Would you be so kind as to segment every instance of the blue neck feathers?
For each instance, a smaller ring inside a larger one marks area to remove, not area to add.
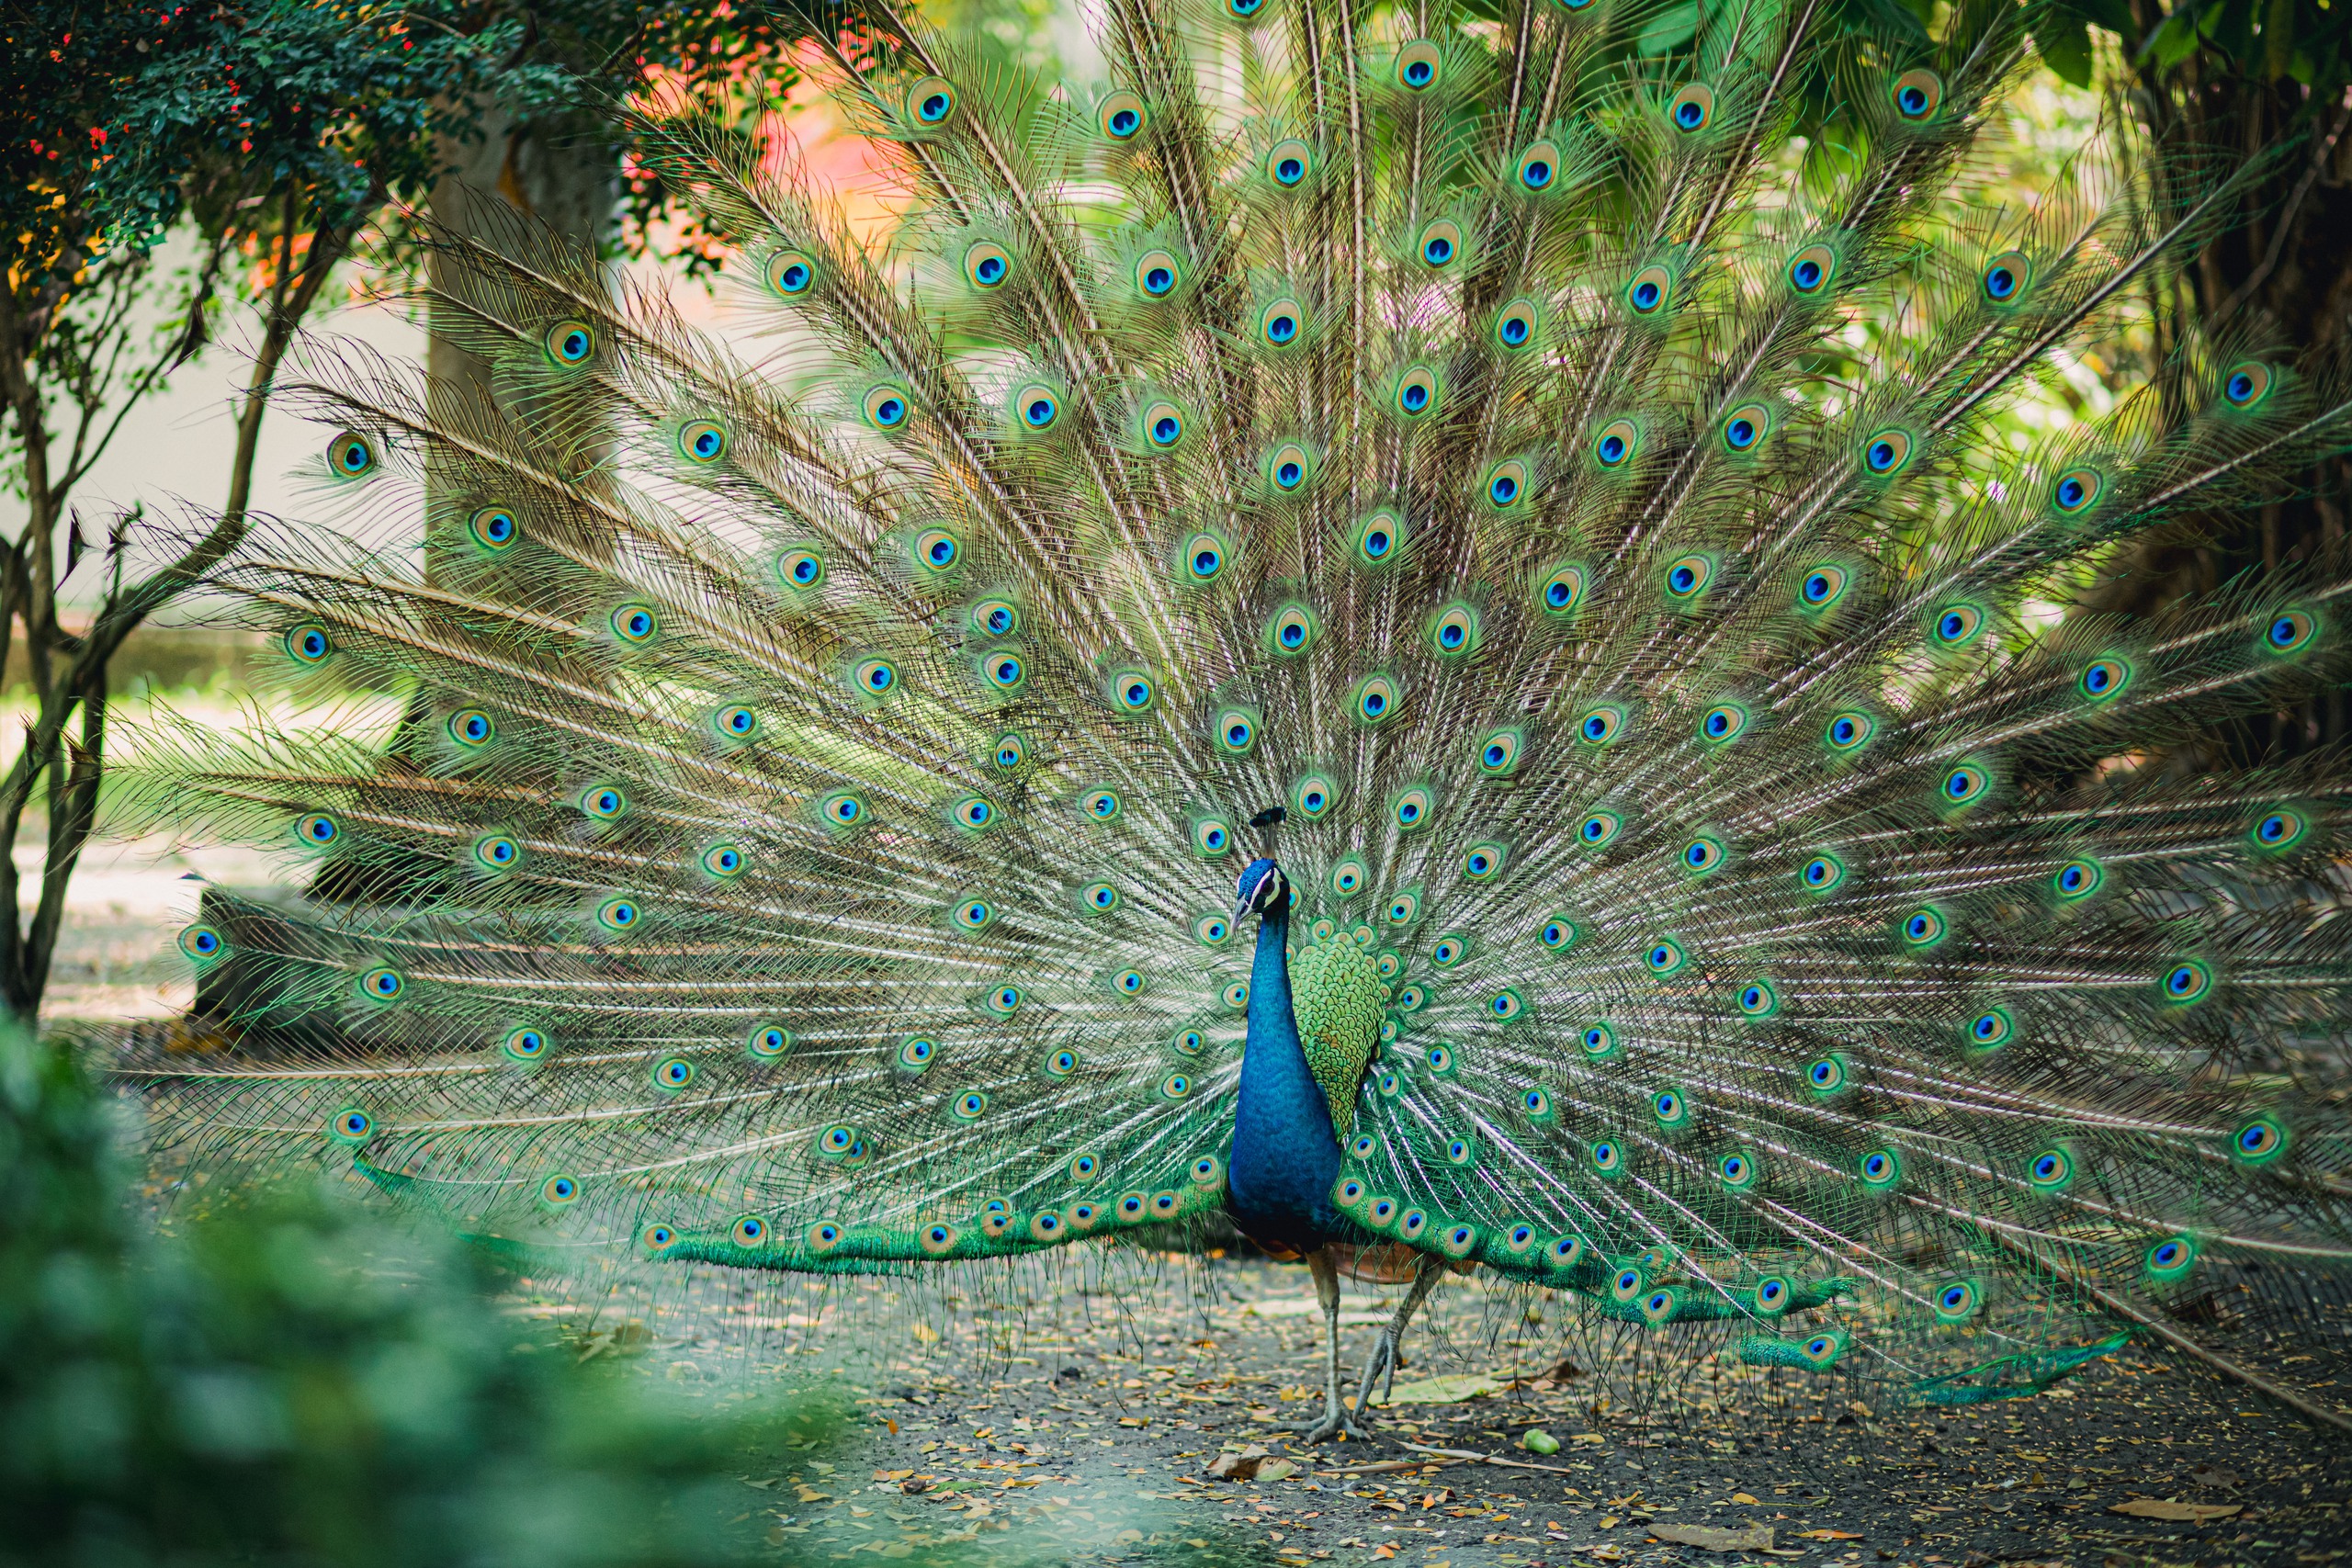
[[[1329,1197],[1341,1163],[1327,1097],[1308,1068],[1295,1021],[1286,956],[1287,899],[1261,916],[1253,963],[1247,1015],[1247,1034],[1228,1179],[1228,1207],[1238,1227],[1261,1245],[1303,1252],[1320,1247],[1340,1225]]]

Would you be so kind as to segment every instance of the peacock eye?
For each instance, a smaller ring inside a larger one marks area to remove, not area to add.
[[[777,558],[776,570],[780,581],[791,590],[812,589],[822,584],[826,571],[825,557],[814,547],[801,547],[786,551]]]
[[[1476,751],[1480,771],[1489,777],[1498,777],[1510,773],[1518,764],[1523,741],[1521,731],[1507,729],[1495,732],[1477,744]]]
[[[1810,894],[1825,894],[1834,889],[1844,881],[1848,874],[1846,865],[1838,856],[1826,852],[1810,858],[1800,870],[1798,879],[1802,886]]]
[[[1142,132],[1148,121],[1148,110],[1142,99],[1133,92],[1120,91],[1106,96],[1097,107],[1096,124],[1102,135],[1115,142],[1130,141]]]
[[[1393,70],[1396,83],[1408,92],[1417,93],[1425,91],[1438,82],[1442,69],[1442,56],[1436,44],[1429,39],[1418,39],[1405,45],[1397,53]]]
[[[1442,270],[1458,258],[1464,247],[1460,225],[1449,219],[1438,219],[1425,225],[1417,239],[1416,254],[1424,265],[1434,271]]]
[[[2267,396],[2274,383],[2274,378],[2268,367],[2258,362],[2249,361],[2233,366],[2225,373],[2222,382],[2222,395],[2225,401],[2233,408],[2244,409],[2254,407]]]
[[[593,331],[585,322],[567,321],[559,323],[548,330],[545,340],[548,354],[559,365],[574,367],[586,363],[595,352],[595,339]]]
[[[1595,459],[1604,469],[1617,469],[1629,463],[1640,449],[1641,428],[1629,419],[1618,419],[1603,427],[1594,440],[1592,449]]]
[[[1982,293],[1986,301],[1997,307],[2010,305],[2021,299],[2032,276],[2031,263],[2022,252],[2011,250],[1991,258],[1984,265],[1981,274]]]
[[[495,737],[495,725],[490,716],[479,709],[468,709],[452,715],[447,725],[447,731],[450,738],[465,750],[473,750],[486,747]]]
[[[967,248],[964,258],[964,274],[974,288],[984,290],[992,290],[1002,286],[1012,274],[1012,259],[1003,247],[991,242],[978,242]]]
[[[1544,612],[1550,616],[1563,618],[1573,615],[1583,600],[1586,585],[1586,574],[1580,567],[1565,566],[1555,570],[1537,584],[1536,598]]]
[[[1171,402],[1156,401],[1146,406],[1139,418],[1139,425],[1151,447],[1159,451],[1171,450],[1180,445],[1185,434],[1186,424],[1183,410]]]
[[[1893,83],[1890,96],[1897,115],[1905,122],[1918,123],[1932,119],[1943,102],[1944,89],[1940,79],[1933,71],[1916,69],[1902,73]]]
[[[2287,610],[2273,616],[2266,628],[2264,645],[2267,651],[2278,656],[2298,653],[2310,645],[2318,632],[2318,621],[2312,613],[2301,610]]]
[[[863,416],[873,428],[885,433],[897,431],[906,423],[911,409],[905,389],[884,383],[868,389],[862,397],[860,407]]]
[[[1268,175],[1277,186],[1286,189],[1297,188],[1307,177],[1314,167],[1314,155],[1311,148],[1302,141],[1288,139],[1275,144],[1267,154],[1264,166]]]
[[[1495,320],[1493,333],[1496,345],[1507,354],[1517,354],[1525,350],[1535,341],[1539,318],[1537,308],[1530,301],[1517,300],[1504,306]]]
[[[1407,368],[1399,377],[1395,393],[1395,406],[1399,413],[1408,419],[1418,419],[1435,407],[1439,397],[1439,382],[1435,372],[1428,367],[1417,365]]]
[[[289,629],[283,637],[282,644],[288,655],[301,664],[314,666],[324,661],[334,650],[333,640],[325,628],[313,623],[305,623]]]
[[[1520,186],[1529,193],[1541,193],[1552,187],[1561,161],[1559,148],[1548,141],[1538,141],[1521,153],[1514,165],[1514,175]]]
[[[1721,437],[1725,447],[1734,454],[1747,454],[1759,447],[1771,427],[1771,416],[1768,408],[1760,403],[1750,402],[1739,406],[1725,415],[1720,426]]]
[[[353,431],[345,431],[337,434],[328,446],[329,471],[339,480],[351,480],[363,478],[372,473],[378,466],[378,455],[375,444],[368,435]]]
[[[2072,515],[2086,512],[2095,504],[2104,491],[2104,477],[2095,468],[2082,468],[2064,471],[2054,482],[2051,491],[2052,503],[2063,513]]]
[[[1873,433],[1863,442],[1862,461],[1867,471],[1874,477],[1884,478],[1899,473],[1908,466],[1914,448],[1914,442],[1909,434],[1898,429],[1888,429]]]
[[[1628,710],[1621,704],[1602,702],[1587,710],[1577,722],[1577,734],[1580,741],[1589,746],[1603,747],[1615,742],[1627,728]]]
[[[1693,554],[1682,557],[1670,563],[1664,575],[1664,587],[1669,598],[1677,602],[1689,603],[1702,596],[1713,581],[1715,567],[1713,558],[1703,555]]]
[[[1871,740],[1877,728],[1875,719],[1868,714],[1853,711],[1834,714],[1825,729],[1825,739],[1834,752],[1849,753],[1859,750]]]
[[[1679,131],[1688,134],[1703,130],[1713,119],[1716,97],[1711,86],[1702,83],[1694,83],[1682,87],[1667,104],[1667,115],[1669,121]]]
[[[1259,321],[1259,336],[1264,345],[1278,350],[1287,348],[1300,339],[1306,312],[1296,300],[1284,298],[1268,305],[1261,310]]]
[[[1899,929],[1903,941],[1910,947],[1917,949],[1934,946],[1949,933],[1949,924],[1942,912],[1931,907],[1923,907],[1912,911],[1902,919]]]
[[[1498,511],[1512,507],[1529,491],[1531,474],[1525,461],[1514,458],[1498,464],[1487,472],[1482,491],[1488,506]]]
[[[1747,730],[1751,719],[1750,710],[1741,703],[1724,703],[1713,706],[1702,715],[1698,728],[1702,739],[1713,745],[1724,745],[1736,739]]]
[[[768,287],[777,295],[787,299],[794,299],[806,293],[813,284],[816,275],[815,264],[807,254],[796,250],[783,250],[769,257],[764,275]]]
[[[1723,863],[1725,854],[1722,841],[1712,837],[1702,836],[1692,840],[1680,851],[1679,859],[1685,870],[1696,874],[1704,874],[1714,870]]]
[[[1653,264],[1639,270],[1627,286],[1625,296],[1628,306],[1637,316],[1647,317],[1657,315],[1670,299],[1674,281],[1672,273],[1663,265]]]
[[[944,528],[932,528],[922,531],[914,540],[912,554],[916,565],[921,570],[935,572],[947,571],[956,564],[960,557],[961,544],[956,536]]]
[[[954,112],[956,102],[954,86],[943,77],[929,75],[919,78],[905,89],[902,103],[908,117],[922,127],[937,127],[947,121]]]
[[[502,506],[489,506],[476,510],[468,519],[468,532],[478,547],[492,555],[503,552],[514,543],[519,535],[519,525],[511,510]]]
[[[1810,298],[1822,294],[1836,274],[1838,259],[1836,253],[1828,245],[1814,244],[1802,249],[1791,260],[1786,274],[1791,288],[1801,296]]]
[[[718,423],[706,420],[692,422],[681,427],[678,436],[679,450],[689,461],[704,466],[714,464],[726,455],[729,444],[727,431]]]
[[[1844,567],[1826,563],[1807,572],[1800,581],[1798,595],[1800,609],[1816,613],[1835,605],[1843,598],[1850,580],[1850,575]]]

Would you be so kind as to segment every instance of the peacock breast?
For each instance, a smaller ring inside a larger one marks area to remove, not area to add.
[[[1370,954],[1343,933],[1295,950],[1288,958],[1294,1018],[1308,1068],[1328,1100],[1334,1130],[1341,1143],[1351,1134],[1356,1092],[1374,1051],[1390,990]]]

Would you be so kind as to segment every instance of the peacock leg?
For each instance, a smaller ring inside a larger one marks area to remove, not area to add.
[[[1340,1296],[1338,1269],[1328,1247],[1319,1247],[1306,1256],[1325,1319],[1327,1333],[1327,1406],[1323,1419],[1303,1436],[1306,1442],[1316,1442],[1338,1436],[1370,1441],[1369,1433],[1360,1427],[1350,1414],[1340,1392],[1339,1369],[1340,1340],[1339,1317]]]
[[[1376,1381],[1383,1383],[1383,1395],[1393,1384],[1393,1373],[1400,1359],[1402,1336],[1417,1309],[1444,1275],[1446,1266],[1442,1259],[1422,1255],[1410,1291],[1387,1325],[1382,1327],[1371,1348],[1361,1377],[1354,1416],[1360,1419],[1365,1417]]]

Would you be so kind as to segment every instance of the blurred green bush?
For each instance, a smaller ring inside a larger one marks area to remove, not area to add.
[[[68,1054],[0,1032],[0,1565],[672,1565],[745,1561],[756,1549],[735,1472],[787,1420],[802,1436],[832,1424],[825,1410],[783,1402],[763,1418],[696,1415],[628,1372],[578,1367],[550,1346],[517,1347],[533,1331],[494,1308],[488,1269],[456,1240],[424,1235],[305,1184],[242,1194],[209,1216],[157,1229],[133,1204],[116,1150],[115,1106],[85,1080]]]

